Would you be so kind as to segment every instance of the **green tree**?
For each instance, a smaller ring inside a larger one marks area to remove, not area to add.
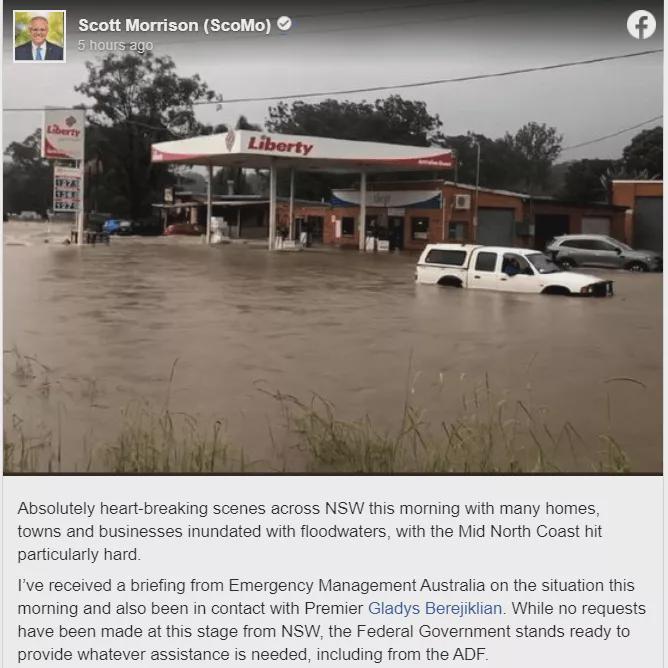
[[[478,152],[478,144],[480,157],[479,175],[479,183],[481,187],[508,189],[515,189],[521,186],[521,180],[523,161],[523,157],[513,146],[502,138],[492,139],[481,134],[470,132],[466,135],[445,136],[443,145],[454,150],[457,157],[457,181],[461,183],[474,184],[476,179]]]
[[[425,102],[405,100],[397,94],[384,99],[379,99],[374,102],[357,102],[328,99],[318,103],[294,102],[290,105],[282,102],[270,108],[266,126],[269,131],[289,134],[328,137],[351,140],[371,141],[419,146],[442,145],[444,138],[441,132],[442,123],[438,115],[429,114]],[[298,181],[298,196],[318,200],[328,196],[331,188],[350,186],[356,181],[352,175],[340,176],[325,174],[304,173]],[[282,192],[286,192],[288,175],[280,174],[279,187]],[[394,176],[398,178],[417,178],[413,173]]]
[[[663,126],[658,126],[652,129],[645,130],[634,136],[629,144],[623,149],[622,164],[626,174],[636,174],[644,171],[649,174],[650,179],[663,179]]]
[[[445,136],[442,143],[444,148],[448,148],[454,152],[456,159],[456,166],[453,177],[456,181],[467,184],[475,182],[476,166],[476,155],[475,136],[470,132],[464,135]],[[482,135],[477,135],[477,137],[482,137]]]
[[[109,54],[97,63],[87,62],[88,79],[74,89],[92,99],[93,103],[88,117],[87,156],[98,164],[97,207],[115,214],[140,218],[151,214],[151,203],[162,199],[163,188],[175,179],[167,166],[150,164],[150,144],[174,138],[226,130],[225,126],[212,127],[199,123],[195,116],[195,104],[220,99],[197,75],[182,78],[176,74],[174,61],[168,57],[157,57],[148,52],[144,54]]]
[[[573,162],[569,165],[565,175],[563,187],[559,194],[562,198],[579,203],[606,201],[608,196],[607,189],[600,179],[608,170],[613,169],[618,161],[607,159],[584,159]]]
[[[424,102],[405,100],[400,95],[393,95],[385,99],[378,99],[374,103],[343,101],[328,99],[318,103],[295,102],[290,105],[282,102],[269,109],[269,117],[266,123],[268,130],[289,134],[318,136],[354,140],[372,141],[422,146],[432,145],[443,138],[440,130],[442,123],[438,115],[430,115]]]
[[[52,169],[48,161],[41,158],[41,130],[37,129],[22,142],[11,142],[4,153],[11,161],[3,164],[3,185],[4,211],[18,213],[23,210],[37,211],[44,216],[52,204]]]
[[[550,127],[532,121],[524,125],[513,135],[506,133],[504,140],[507,145],[519,159],[519,173],[522,184],[530,194],[535,194],[542,189],[547,188],[551,166],[561,153],[561,145],[563,138],[554,127]]]

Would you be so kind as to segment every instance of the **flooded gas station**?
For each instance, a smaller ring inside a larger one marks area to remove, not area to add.
[[[99,450],[116,440],[124,420],[140,407],[186,415],[203,425],[218,424],[237,453],[242,452],[246,471],[310,470],[303,451],[294,449],[295,434],[286,428],[285,403],[276,398],[290,396],[308,405],[315,396],[324,399],[339,420],[370,422],[379,433],[396,431],[409,404],[426,431],[438,430],[463,414],[509,422],[517,411],[543,435],[568,430],[571,435],[553,465],[563,471],[590,471],[606,461],[613,441],[632,471],[661,471],[662,397],[662,274],[593,270],[616,283],[614,298],[587,299],[463,290],[414,283],[415,253],[370,254],[316,247],[300,253],[272,253],[244,244],[210,246],[189,238],[118,238],[108,246],[78,248],[53,243],[63,236],[51,228],[51,243],[44,243],[44,225],[5,224],[4,273],[5,439],[32,449],[32,466],[39,470],[105,470]]]

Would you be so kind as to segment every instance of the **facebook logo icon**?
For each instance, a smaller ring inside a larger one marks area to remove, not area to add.
[[[627,24],[627,28],[632,37],[641,40],[647,39],[653,35],[656,29],[656,22],[655,18],[651,12],[644,10],[637,10],[628,16]]]

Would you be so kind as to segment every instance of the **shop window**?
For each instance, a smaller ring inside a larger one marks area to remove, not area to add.
[[[448,239],[457,241],[458,240],[465,241],[466,229],[466,222],[450,222],[448,229]]]
[[[355,236],[355,225],[356,219],[353,217],[342,217],[341,222],[341,236]]]
[[[428,240],[429,218],[425,217],[415,217],[411,218],[411,222],[412,240]]]

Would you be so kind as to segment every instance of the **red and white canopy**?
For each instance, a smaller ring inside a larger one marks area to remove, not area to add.
[[[297,169],[328,171],[433,171],[453,168],[455,162],[452,151],[438,147],[418,147],[395,144],[343,140],[330,138],[299,136],[244,130],[231,130],[224,134],[209,135],[153,144],[151,158],[154,163],[174,163],[255,168],[269,168],[273,164],[278,167],[293,167]]]

